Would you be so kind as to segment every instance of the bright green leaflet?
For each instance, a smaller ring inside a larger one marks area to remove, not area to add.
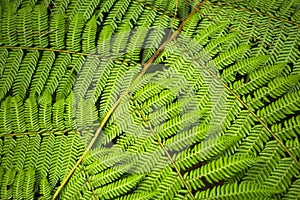
[[[300,50],[300,1],[246,0],[191,0],[92,0],[59,0],[55,1],[41,0],[0,0],[0,181],[0,199],[164,199],[280,199],[289,200],[300,199],[300,141]]]

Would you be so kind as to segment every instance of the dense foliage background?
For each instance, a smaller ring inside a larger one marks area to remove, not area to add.
[[[218,1],[212,0],[81,0],[0,0],[1,27],[0,34],[0,199],[164,199],[278,199],[291,200],[300,199],[300,182],[299,173],[300,145],[299,141],[300,127],[300,23],[300,0],[222,0]]]

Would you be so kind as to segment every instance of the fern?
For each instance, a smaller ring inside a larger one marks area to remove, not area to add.
[[[272,199],[272,191],[271,189],[267,187],[263,187],[258,185],[245,182],[245,183],[239,185],[235,184],[230,184],[222,186],[218,186],[210,190],[209,190],[196,194],[196,198],[201,199]]]
[[[33,12],[33,16],[36,16],[32,19],[36,20],[34,22],[34,27],[33,31],[34,37],[34,45],[35,43],[37,47],[47,47],[49,43],[49,40],[47,32],[48,32],[48,27],[47,18],[48,20],[47,13],[47,8],[44,4],[40,4],[35,6]]]
[[[21,1],[0,1],[0,195],[0,199],[142,199],[282,199],[286,200],[299,199],[300,122],[299,117],[300,94],[299,41],[300,1],[218,0],[159,0],[155,1],[127,0],[61,0],[47,1],[25,0]]]
[[[30,27],[30,23],[32,20],[32,8],[30,7],[25,7],[23,8],[18,10],[17,15],[17,27],[18,39],[18,43],[22,45],[23,46],[31,46],[33,43],[32,33],[32,29]]]
[[[0,81],[1,85],[1,92],[0,94],[1,100],[9,90],[12,85],[17,72],[19,69],[19,65],[22,59],[23,53],[23,51],[11,51],[10,54],[9,58],[8,58],[5,66],[3,72],[3,79],[2,77]]]
[[[19,69],[18,74],[15,81],[13,85],[13,95],[15,96],[19,96],[23,99],[26,95],[27,89],[29,86],[31,78],[34,72],[34,69],[37,63],[39,55],[37,51],[33,51],[35,52],[30,52],[26,55],[21,64]]]
[[[244,155],[237,155],[239,156],[231,157],[227,157],[221,158],[215,161],[213,161],[206,165],[201,168],[199,168],[190,172],[186,175],[187,183],[193,185],[192,189],[193,188],[197,189],[197,186],[205,186],[205,184],[200,179],[204,177],[208,183],[218,182],[218,181],[226,179],[226,176],[230,177],[239,171],[241,171],[256,161],[251,158]]]

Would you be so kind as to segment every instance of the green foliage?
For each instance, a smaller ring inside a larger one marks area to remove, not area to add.
[[[300,83],[299,24],[300,18],[299,1],[219,0],[202,1],[176,0],[91,0],[76,1],[72,0],[38,1],[34,0],[14,1],[0,0],[0,199],[117,199],[121,200],[138,199],[177,199],[280,199],[289,200],[300,199],[300,179],[299,175],[300,149]]]

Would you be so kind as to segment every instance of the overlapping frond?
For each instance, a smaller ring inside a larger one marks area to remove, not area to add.
[[[247,1],[219,0],[202,1],[176,0],[167,1],[121,0],[69,0],[31,1],[0,1],[0,170],[0,199],[7,199],[142,199],[279,199],[290,200],[299,198],[300,120],[299,116],[300,94],[300,59],[299,46],[300,42],[299,25],[300,14],[298,1],[251,0]]]

